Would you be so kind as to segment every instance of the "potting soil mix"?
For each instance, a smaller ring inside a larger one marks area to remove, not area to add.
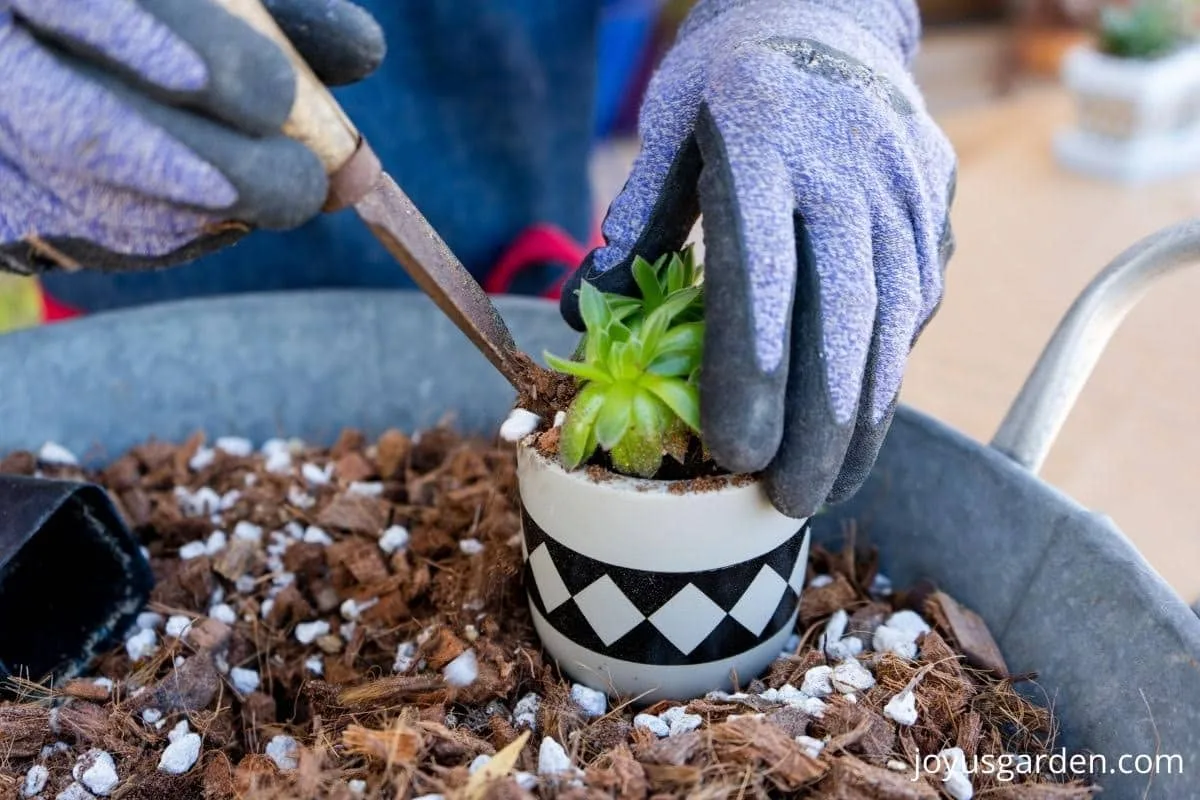
[[[931,586],[891,592],[870,551],[814,552],[796,634],[767,674],[732,691],[635,708],[563,679],[537,646],[523,588],[513,446],[464,439],[444,425],[413,436],[392,430],[373,442],[347,430],[330,450],[277,440],[256,448],[242,438],[144,443],[94,473],[75,466],[71,454],[56,446],[2,458],[0,472],[92,480],[103,485],[148,552],[157,581],[150,604],[122,644],[64,686],[10,679],[0,704],[0,797],[263,798],[780,797],[905,800],[1092,797],[1094,789],[1022,767],[1012,756],[1047,754],[1056,748],[1050,711],[1014,690],[1033,677],[1011,675],[980,618]]]

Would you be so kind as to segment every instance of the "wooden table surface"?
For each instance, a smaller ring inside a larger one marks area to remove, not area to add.
[[[1001,100],[937,115],[961,159],[958,192],[952,215],[959,247],[949,270],[945,304],[914,350],[901,399],[980,441],[988,442],[1061,316],[1081,290],[1114,257],[1141,237],[1200,212],[1200,176],[1141,187],[1127,187],[1066,172],[1054,162],[1051,143],[1055,131],[1070,124],[1073,113],[1070,98],[1056,86],[1038,85]],[[1144,299],[1117,332],[1050,455],[1041,476],[1090,509],[1109,515],[1164,577],[1190,602],[1200,595],[1200,455],[1200,381],[1200,272],[1199,268],[1170,277]],[[600,152],[593,168],[598,208],[603,210],[624,181],[636,147],[627,142]]]
[[[1067,172],[1053,161],[1053,132],[1071,123],[1073,111],[1069,97],[1056,86],[1039,86],[996,103],[943,115],[940,120],[960,155],[960,181],[953,217],[959,248],[948,273],[945,305],[916,348],[901,399],[982,441],[988,441],[1059,319],[1087,282],[1117,254],[1145,235],[1200,212],[1200,175],[1137,188],[1108,183]],[[1195,357],[1200,340],[1200,275],[1200,268],[1167,278],[1140,303],[1115,336],[1049,457],[1042,476],[1090,509],[1109,515],[1167,580],[1190,602],[1200,595],[1200,514],[1194,493],[1200,493],[1200,412],[1200,365]]]

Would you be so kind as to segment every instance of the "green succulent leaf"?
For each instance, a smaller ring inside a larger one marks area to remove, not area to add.
[[[646,366],[646,371],[655,375],[688,379],[700,364],[700,354],[689,352],[662,353]]]
[[[687,351],[694,351],[698,353],[702,351],[704,334],[704,323],[695,322],[676,325],[664,334],[658,346],[659,353]]]
[[[610,386],[598,384],[589,384],[582,389],[573,402],[566,415],[560,436],[560,456],[566,469],[574,469],[588,459],[595,450],[596,435],[594,428],[597,418],[606,404],[607,396]]]
[[[652,392],[675,414],[695,432],[700,433],[699,394],[696,386],[680,379],[661,376],[647,373],[639,381],[640,385]]]
[[[554,370],[561,373],[571,375],[589,381],[604,383],[611,383],[613,379],[612,375],[600,365],[578,361],[565,360],[546,352],[544,358],[547,364]]]
[[[619,382],[607,388],[604,403],[596,419],[595,430],[598,445],[606,450],[610,450],[619,443],[632,422],[633,395],[636,387],[630,382]]]
[[[607,300],[602,292],[590,283],[584,282],[580,286],[579,304],[580,312],[587,331],[600,331],[606,329],[614,319]]]
[[[658,274],[655,266],[639,256],[634,258],[632,269],[633,276],[642,296],[641,302],[647,313],[651,312],[661,304],[664,298],[663,289],[659,281]]]

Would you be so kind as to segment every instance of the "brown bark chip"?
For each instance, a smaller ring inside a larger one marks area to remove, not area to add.
[[[352,493],[346,493],[335,498],[317,517],[317,524],[323,528],[341,530],[373,537],[378,537],[388,521],[388,503],[378,498]]]
[[[218,451],[210,465],[194,471],[188,463],[205,439],[198,434],[182,445],[155,441],[118,456],[101,471],[52,471],[95,482],[110,493],[148,550],[156,581],[150,611],[191,620],[189,631],[177,638],[151,617],[158,649],[134,665],[121,642],[76,680],[53,688],[11,679],[0,702],[0,798],[15,793],[32,764],[43,764],[52,773],[42,796],[55,797],[72,782],[71,767],[91,747],[107,750],[117,762],[122,797],[153,800],[320,797],[332,800],[440,795],[468,800],[559,797],[675,800],[786,796],[847,800],[933,800],[938,787],[883,768],[959,745],[969,758],[1007,753],[1033,757],[1055,750],[1051,713],[1016,690],[1018,680],[979,667],[994,662],[971,614],[929,585],[875,597],[868,590],[880,564],[874,551],[813,549],[809,574],[829,575],[830,583],[804,591],[798,644],[760,675],[739,676],[740,694],[674,698],[648,707],[611,701],[604,714],[590,718],[572,698],[572,682],[538,646],[524,587],[514,447],[464,438],[445,424],[413,435],[391,430],[373,443],[349,429],[332,449],[299,446],[295,469],[271,473],[261,452],[240,458]],[[828,665],[815,636],[827,616],[840,608],[851,614],[847,632],[865,645],[858,659],[877,683],[851,699],[835,693],[818,704],[798,694],[812,668]],[[901,607],[921,613],[936,629],[919,638],[916,659],[872,652],[874,629]],[[1090,796],[1088,787],[1049,785],[1049,775],[1018,775],[1010,787],[987,775],[976,775],[975,796],[1068,800]],[[157,771],[169,733],[183,720],[203,738],[200,760],[183,776]],[[564,747],[580,774],[558,782],[541,775],[535,791],[520,788],[517,773],[537,773],[540,746],[548,735]],[[681,707],[703,720],[698,729],[661,738],[633,718]],[[227,498],[216,517],[183,515],[176,488]],[[470,766],[480,756],[515,759],[504,776],[473,792]],[[888,701],[907,687],[915,691],[918,720],[909,728],[882,713]],[[296,768],[281,770],[265,752],[288,736],[298,744]],[[198,558],[178,559],[183,545],[208,539],[216,529],[227,534],[225,544]],[[542,402],[563,400],[574,386],[540,373]],[[39,467],[31,454],[0,455],[0,469],[28,473]],[[391,524],[410,532],[406,545],[383,552],[378,537]],[[333,468],[333,481],[317,486],[301,475],[300,462]],[[499,754],[529,728],[530,698],[538,699],[533,728],[519,753]],[[470,653],[475,663],[448,681],[447,664]],[[377,497],[350,490],[355,481],[382,481]],[[818,758],[811,756],[799,736],[825,740]],[[365,780],[366,792],[353,794],[351,780]],[[237,529],[240,522],[261,527],[261,534]],[[724,485],[726,476],[691,482]],[[460,544],[477,540],[484,552]],[[326,533],[306,537],[310,525]]]
[[[808,755],[794,739],[775,726],[757,718],[743,717],[713,726],[709,731],[712,747],[720,761],[739,765],[755,771],[781,791],[793,792],[817,780],[825,773],[828,766]]]
[[[927,600],[925,606],[927,613],[958,647],[971,665],[981,669],[989,670],[1002,677],[1010,673],[999,648],[982,618],[974,612],[960,604],[944,592],[938,591]]]
[[[848,579],[839,573],[833,576],[833,582],[819,587],[806,587],[802,594],[799,614],[801,626],[806,627],[840,609],[846,608],[858,598],[858,593]]]
[[[940,794],[924,780],[912,781],[912,773],[902,773],[871,765],[848,756],[834,760],[828,775],[819,785],[822,800],[938,800]]]

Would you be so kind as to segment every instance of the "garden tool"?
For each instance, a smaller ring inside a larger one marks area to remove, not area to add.
[[[320,82],[259,0],[217,0],[225,9],[274,42],[289,57],[297,76],[296,96],[283,133],[305,145],[319,157],[329,177],[329,194],[323,211],[330,213],[351,207],[420,287],[472,342],[519,393],[527,388],[528,359],[520,354],[507,327],[483,289],[402,190],[382,168],[378,158],[322,82]]]
[[[148,598],[154,580],[147,561],[104,490],[97,486],[71,481],[0,475],[0,679],[18,675],[34,680],[67,678],[79,672],[92,658],[113,646],[134,620]]]

